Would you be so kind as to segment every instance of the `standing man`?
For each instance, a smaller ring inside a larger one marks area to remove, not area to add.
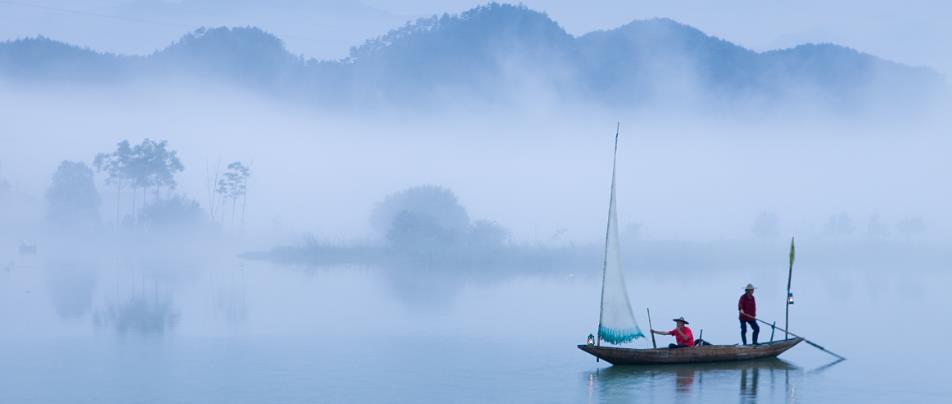
[[[680,317],[672,320],[676,322],[676,328],[670,331],[659,331],[652,329],[651,332],[655,334],[664,335],[670,335],[675,337],[676,343],[669,344],[669,348],[673,349],[678,348],[694,347],[695,343],[691,329],[685,325],[690,324],[682,317]]]
[[[745,289],[745,293],[740,298],[738,303],[739,317],[741,329],[741,333],[743,345],[747,345],[747,325],[749,324],[753,331],[752,338],[753,345],[758,345],[758,338],[760,329],[756,319],[756,306],[755,299],[753,295],[755,287],[751,284],[748,284]]]

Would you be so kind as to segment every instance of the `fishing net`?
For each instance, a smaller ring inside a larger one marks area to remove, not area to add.
[[[634,317],[627,292],[621,266],[615,195],[615,175],[613,166],[612,180],[603,274],[602,296],[598,334],[601,339],[613,344],[618,344],[631,341],[644,336]]]

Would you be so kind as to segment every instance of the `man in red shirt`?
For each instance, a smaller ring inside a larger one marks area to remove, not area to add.
[[[758,338],[760,330],[756,320],[756,303],[753,295],[755,287],[751,284],[748,284],[745,289],[745,293],[740,298],[738,304],[739,317],[741,328],[742,343],[747,346],[747,325],[749,324],[753,331],[752,338],[753,345],[758,345]]]
[[[670,335],[674,336],[676,340],[676,344],[669,344],[669,348],[675,348],[694,347],[695,343],[691,329],[685,326],[689,323],[682,317],[680,317],[672,320],[676,322],[676,328],[670,331],[658,331],[651,328],[651,333],[662,335]]]

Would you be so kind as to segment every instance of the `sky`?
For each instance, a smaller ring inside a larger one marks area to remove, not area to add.
[[[321,59],[344,58],[351,47],[414,19],[444,12],[460,12],[486,2],[469,0],[348,1],[340,0],[274,0],[0,0],[0,40],[42,35],[104,51],[145,54],[164,46],[198,26],[239,25],[258,26],[281,37],[293,53]],[[696,27],[705,32],[756,50],[783,48],[806,42],[833,42],[906,64],[932,67],[946,74],[952,73],[952,41],[944,39],[952,37],[952,4],[943,1],[909,0],[898,6],[896,2],[855,0],[829,1],[736,0],[722,1],[698,0],[595,0],[584,2],[561,0],[527,0],[522,3],[533,9],[546,12],[571,34],[578,35],[595,30],[614,28],[636,19],[667,17]]]

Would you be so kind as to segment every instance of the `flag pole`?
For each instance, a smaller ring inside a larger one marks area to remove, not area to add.
[[[792,277],[792,269],[795,258],[795,254],[794,239],[792,236],[791,241],[789,259],[788,279],[787,288],[787,294],[785,298],[785,325],[784,329],[785,335],[785,339],[789,338],[788,337],[789,323],[789,308],[792,303],[791,285]]]

